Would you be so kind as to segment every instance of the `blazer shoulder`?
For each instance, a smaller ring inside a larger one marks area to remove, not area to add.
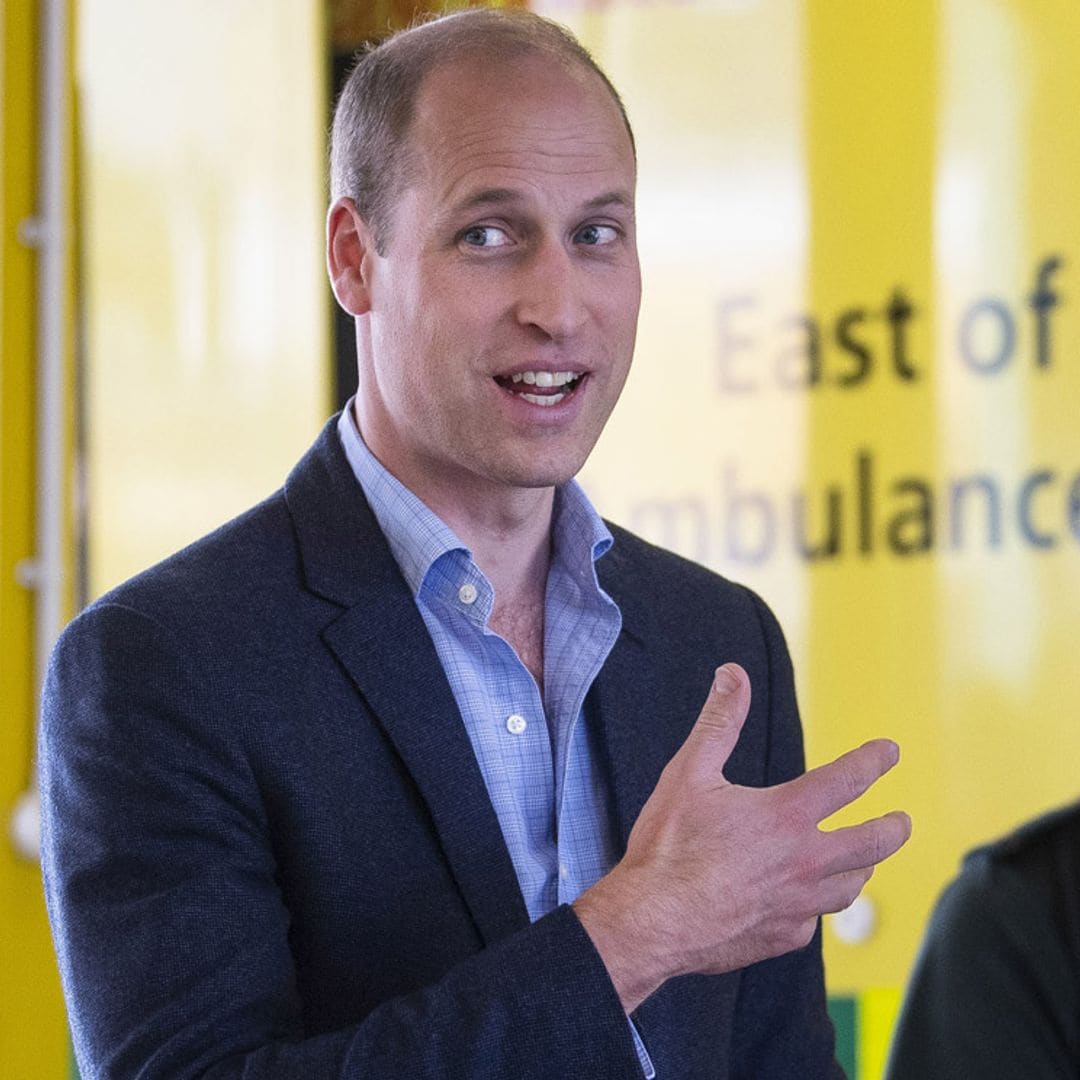
[[[179,551],[110,590],[83,613],[91,618],[100,607],[125,607],[167,620],[189,616],[195,624],[257,622],[274,614],[283,601],[295,605],[300,594],[311,590],[312,565],[328,564],[330,578],[349,572],[359,548],[369,551],[376,528],[340,446],[334,416],[290,472],[283,486],[249,509]]]
[[[1023,824],[1005,836],[966,852],[959,871],[942,891],[931,917],[931,934],[944,943],[960,932],[973,936],[980,927],[989,928],[999,922],[1020,927],[1028,925],[1037,910],[1041,920],[1057,910],[1065,923],[1076,924],[1075,914],[1070,912],[1071,900],[1061,904],[1062,898],[1073,897],[1080,886],[1080,803],[1058,809]],[[1075,939],[1080,932],[1078,925],[1071,934]],[[1080,954],[1080,938],[1073,947]]]
[[[82,615],[91,615],[101,607],[125,607],[151,615],[187,606],[196,608],[231,603],[242,597],[250,598],[259,594],[270,580],[279,581],[296,576],[295,534],[280,489],[258,504],[108,591],[86,608]]]
[[[970,879],[1000,881],[1006,874],[1033,885],[1036,879],[1056,881],[1066,874],[1072,884],[1080,883],[1080,801],[1055,809],[1020,825],[1011,832],[988,844],[975,848],[965,856],[961,876]]]
[[[670,613],[685,626],[695,615],[711,620],[719,616],[760,627],[766,638],[772,639],[781,636],[778,622],[767,603],[752,589],[692,560],[656,545],[614,523],[606,521],[615,541],[610,551],[598,564],[602,584],[610,583],[623,594],[615,598],[622,604],[624,596],[631,593],[656,613]]]

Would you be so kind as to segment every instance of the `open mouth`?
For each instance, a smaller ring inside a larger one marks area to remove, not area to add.
[[[556,405],[565,400],[575,391],[584,378],[584,373],[543,371],[537,370],[516,373],[510,376],[496,376],[495,381],[504,389],[530,403],[544,407]]]

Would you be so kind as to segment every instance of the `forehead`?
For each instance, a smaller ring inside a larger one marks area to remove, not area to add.
[[[632,198],[635,169],[633,150],[623,118],[609,91],[594,73],[543,57],[530,55],[513,64],[484,65],[480,62],[461,62],[441,67],[427,77],[418,95],[408,143],[416,180],[435,197],[450,203],[467,197],[474,189],[505,185],[536,189],[562,188],[588,200],[597,191],[622,190]]]

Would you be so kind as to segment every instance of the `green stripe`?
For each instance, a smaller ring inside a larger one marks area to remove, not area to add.
[[[829,997],[828,1002],[828,1012],[836,1031],[836,1055],[849,1080],[858,1080],[857,1071],[857,1000],[853,997]]]

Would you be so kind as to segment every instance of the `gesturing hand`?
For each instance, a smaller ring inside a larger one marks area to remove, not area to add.
[[[842,910],[855,899],[877,864],[898,850],[910,835],[910,820],[901,812],[826,833],[817,827],[822,820],[859,797],[898,761],[898,747],[888,740],[874,740],[789,782],[770,788],[748,788],[729,783],[722,774],[749,710],[750,682],[743,668],[730,663],[717,671],[712,690],[690,735],[666,767],[633,828],[625,856],[610,873],[579,898],[574,907],[604,961],[628,1013],[672,975],[730,971],[808,944],[821,914]]]

